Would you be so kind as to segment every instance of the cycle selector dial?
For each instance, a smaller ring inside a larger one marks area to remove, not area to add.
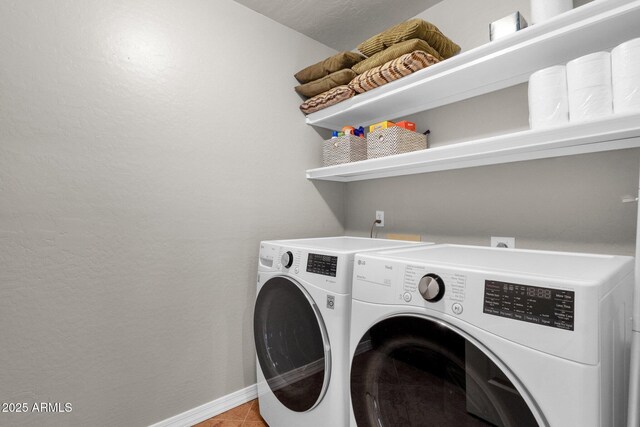
[[[292,252],[290,251],[286,251],[288,252],[283,253],[281,257],[281,264],[287,269],[291,267],[293,263],[294,258]]]
[[[436,302],[440,300],[444,296],[445,290],[445,286],[443,280],[439,276],[435,274],[429,273],[421,278],[418,288],[420,293],[425,300],[429,302]]]

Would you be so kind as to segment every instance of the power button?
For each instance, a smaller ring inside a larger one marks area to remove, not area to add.
[[[403,295],[403,298],[405,302],[410,302],[412,298],[412,297],[411,293],[407,292],[406,291]]]

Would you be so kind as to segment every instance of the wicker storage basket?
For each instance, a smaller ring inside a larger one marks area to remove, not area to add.
[[[324,166],[329,166],[363,160],[367,159],[367,140],[353,135],[347,135],[323,141],[323,162]]]
[[[367,135],[367,158],[377,158],[397,154],[410,152],[427,148],[427,136],[423,134],[414,132],[400,127],[395,126],[389,128],[376,130]]]

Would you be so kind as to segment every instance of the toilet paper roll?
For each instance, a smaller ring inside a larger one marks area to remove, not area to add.
[[[598,119],[604,117],[613,113],[612,100],[612,92],[610,87],[589,87],[569,92],[569,115],[571,121],[581,121]]]
[[[613,104],[615,113],[621,113],[640,112],[640,37],[624,43],[613,49],[611,53],[612,69]]]
[[[613,98],[610,54],[606,52],[597,52],[571,61],[566,65],[569,108],[569,116],[571,121],[579,121],[597,119],[613,113]]]
[[[569,90],[595,86],[611,85],[611,55],[607,52],[598,52],[583,56],[568,62],[566,67],[568,86]]]
[[[537,24],[548,20],[573,8],[573,0],[531,0],[531,18],[532,24]]]
[[[566,70],[564,66],[554,66],[536,72],[532,74],[529,80],[528,92],[529,108],[529,122],[532,129],[546,128],[561,125],[567,123],[569,119],[569,108],[567,90]]]

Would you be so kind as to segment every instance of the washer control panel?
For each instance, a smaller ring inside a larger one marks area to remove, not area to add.
[[[526,285],[489,280],[485,280],[483,309],[484,313],[526,322],[573,331],[574,327],[575,291],[573,291]]]
[[[312,273],[323,275],[327,276],[336,277],[337,270],[338,256],[332,256],[319,254],[309,253],[308,255],[307,266],[306,271]]]

